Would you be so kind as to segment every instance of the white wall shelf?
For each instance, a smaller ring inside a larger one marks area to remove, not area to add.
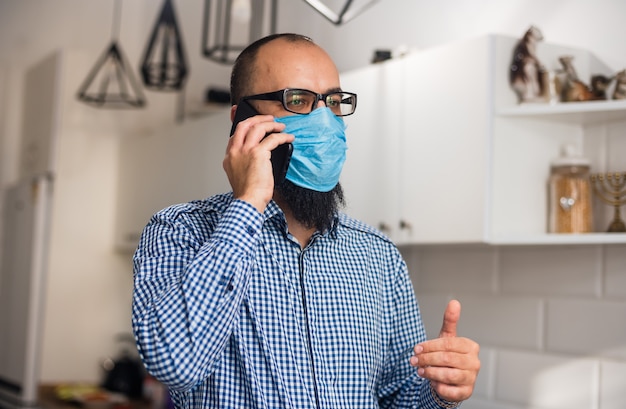
[[[605,244],[619,244],[626,243],[626,233],[589,233],[587,234],[551,234],[529,235],[528,236],[520,235],[508,237],[500,237],[489,242],[495,245],[582,245]]]
[[[581,125],[603,123],[626,120],[626,100],[612,100],[610,101],[600,101],[578,102],[547,104],[536,103],[530,104],[522,104],[517,106],[504,108],[497,111],[496,114],[502,117],[543,119],[552,121],[573,123]]]

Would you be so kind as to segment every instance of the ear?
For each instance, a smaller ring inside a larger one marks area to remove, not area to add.
[[[237,105],[232,105],[230,111],[230,117],[232,123],[234,120],[237,107]]]

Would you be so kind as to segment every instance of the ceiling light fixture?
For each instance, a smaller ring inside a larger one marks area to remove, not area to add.
[[[176,91],[181,89],[189,71],[186,59],[181,33],[176,20],[174,8],[172,0],[165,0],[161,12],[151,35],[142,60],[141,71],[143,82],[147,87],[163,91]]]
[[[303,0],[306,2],[335,25],[340,25],[349,21],[361,13],[366,9],[378,1],[379,0],[369,0],[359,1],[347,0],[338,11],[333,10],[321,0]]]
[[[205,5],[203,25],[203,38],[202,51],[204,56],[219,63],[232,64],[240,52],[249,44],[262,37],[276,32],[277,0],[205,0]]]
[[[139,108],[146,105],[146,101],[140,86],[133,74],[131,67],[117,42],[119,36],[121,13],[120,0],[115,1],[111,44],[97,61],[80,87],[77,96],[79,100],[95,107],[108,108]]]

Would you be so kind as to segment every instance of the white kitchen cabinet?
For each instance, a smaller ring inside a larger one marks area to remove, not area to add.
[[[440,47],[342,74],[342,88],[358,93],[357,112],[347,119],[348,157],[342,180],[349,204],[347,212],[376,227],[381,227],[397,244],[472,241],[483,241],[487,163],[486,135],[487,107],[487,91],[485,87],[487,72],[486,45],[482,46],[482,67],[473,66],[471,73],[464,69],[461,75],[450,75],[458,65],[458,59],[478,60],[474,49],[465,51],[465,44],[452,47]]]
[[[376,226],[382,223],[390,227],[389,234],[399,244],[464,243],[519,244],[566,244],[626,242],[626,234],[547,234],[547,181],[551,163],[564,143],[574,144],[592,162],[592,172],[626,171],[626,101],[598,101],[581,103],[519,104],[508,83],[508,67],[517,38],[491,35],[459,43],[441,46],[342,75],[342,86],[359,94],[359,105],[348,130],[349,146],[349,161],[343,181],[350,203],[348,211]],[[538,57],[549,70],[559,68],[558,56],[572,55],[580,78],[584,80],[595,74],[613,74],[611,70],[586,51],[544,43],[539,43]],[[596,231],[604,231],[612,214],[612,208],[596,200],[594,215]],[[389,101],[389,112],[380,111],[382,101]],[[393,83],[394,87],[382,86],[385,79]],[[384,139],[380,139],[381,128],[388,131]],[[381,162],[374,162],[373,157],[383,158]]]
[[[488,165],[488,116],[489,112],[487,83],[489,74],[488,57],[488,45],[486,41],[475,41],[430,49],[405,57],[406,72],[404,105],[405,117],[401,134],[402,158],[400,205],[401,222],[405,223],[399,243],[475,242],[485,240],[486,200]]]
[[[345,117],[348,148],[347,158],[341,179],[347,202],[347,213],[376,227],[392,237],[397,238],[400,233],[399,222],[399,202],[397,196],[400,189],[400,148],[399,144],[404,112],[402,109],[404,80],[404,64],[400,61],[391,61],[384,64],[369,66],[346,74],[341,80],[343,89],[349,91],[358,93],[357,108],[355,115]]]

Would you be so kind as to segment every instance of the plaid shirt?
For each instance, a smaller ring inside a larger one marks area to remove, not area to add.
[[[273,201],[261,215],[250,204],[233,198],[229,193],[164,209],[152,217],[143,234],[134,258],[134,292],[132,321],[139,351],[148,371],[167,386],[178,408],[438,408],[429,391],[428,385],[409,364],[413,346],[425,339],[425,333],[405,263],[396,247],[380,233],[342,214],[336,218],[332,229],[324,234],[316,233],[304,250],[288,232],[284,214]]]

